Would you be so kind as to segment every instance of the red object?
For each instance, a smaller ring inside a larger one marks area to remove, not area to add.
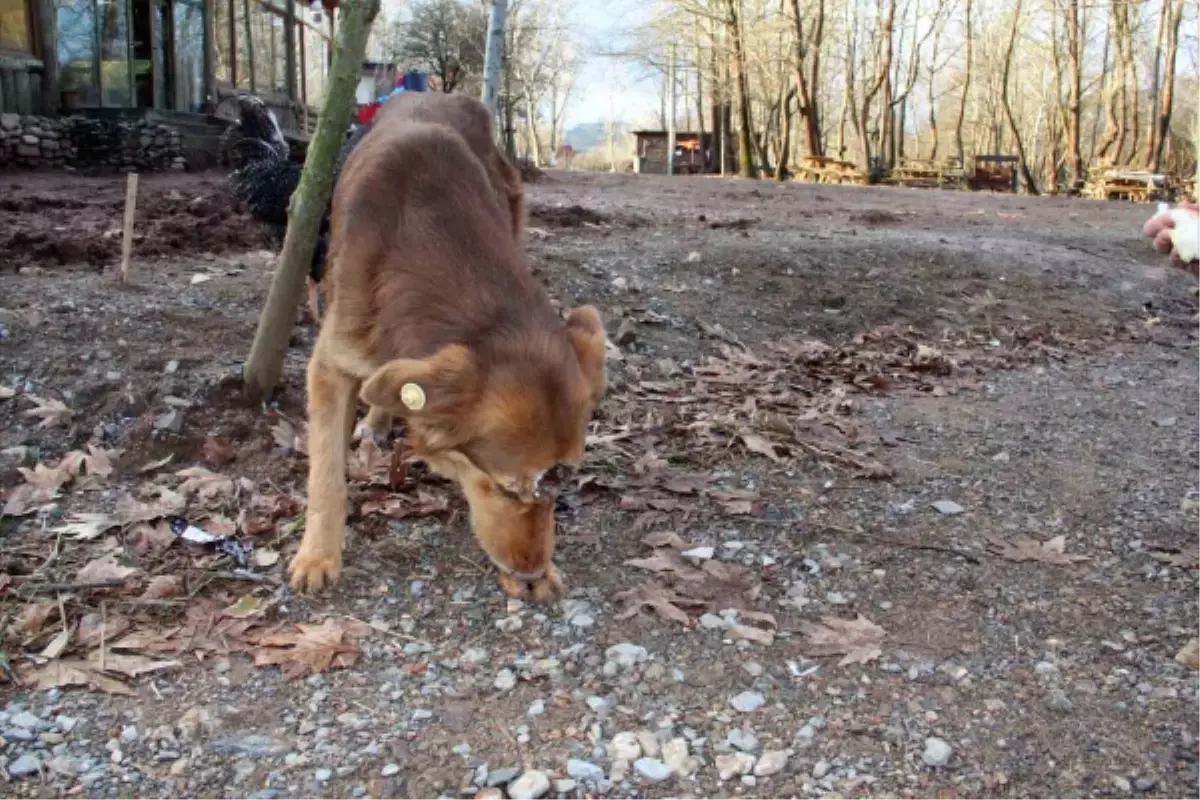
[[[321,0],[321,4],[325,10],[331,13],[335,11],[338,5],[338,0]]]
[[[378,110],[381,104],[377,101],[372,103],[359,106],[356,115],[356,120],[359,125],[365,125],[369,124],[375,114]]]

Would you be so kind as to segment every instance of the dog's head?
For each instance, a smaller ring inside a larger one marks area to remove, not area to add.
[[[485,548],[500,568],[530,574],[545,568],[553,549],[553,499],[546,484],[559,467],[577,467],[583,457],[587,426],[595,405],[606,388],[604,327],[594,306],[574,308],[563,327],[524,331],[472,348],[462,344],[447,345],[425,359],[396,359],[382,366],[364,384],[360,395],[365,402],[406,418],[415,451],[442,474],[459,482],[471,503],[473,525]]]

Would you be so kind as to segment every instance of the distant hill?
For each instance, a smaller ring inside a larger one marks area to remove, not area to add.
[[[607,146],[607,139],[606,122],[595,122],[576,125],[566,130],[564,137],[565,143],[571,145],[576,151],[581,153],[601,147]],[[622,142],[627,134],[633,129],[627,123],[617,123],[615,134],[618,143]]]

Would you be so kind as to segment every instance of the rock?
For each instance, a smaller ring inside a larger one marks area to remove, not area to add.
[[[822,759],[815,764],[811,772],[812,777],[818,780],[825,777],[832,770],[832,765],[826,760]]]
[[[637,739],[642,751],[642,755],[650,757],[658,757],[660,754],[660,745],[659,741],[652,731],[646,730],[642,730],[637,733]]]
[[[1156,781],[1153,779],[1145,777],[1137,777],[1134,782],[1134,788],[1139,792],[1149,792],[1154,789],[1156,785]]]
[[[594,784],[604,779],[605,773],[602,768],[590,762],[579,759],[568,759],[567,766],[567,774],[572,778],[582,783],[589,783]]]
[[[952,749],[950,745],[940,738],[934,737],[930,737],[925,740],[925,749],[922,755],[922,759],[925,764],[932,767],[941,767],[946,765],[950,760],[952,753]]]
[[[944,515],[951,516],[957,515],[963,513],[965,509],[956,502],[949,500],[939,500],[932,503],[932,507],[940,513]]]
[[[608,748],[609,758],[614,759],[623,759],[631,762],[636,760],[642,756],[642,749],[636,734],[632,732],[620,732],[613,736]]]
[[[730,704],[738,711],[744,713],[750,713],[759,709],[765,704],[765,698],[760,692],[744,691],[735,696],[730,699]]]
[[[542,699],[537,699],[532,702],[527,711],[527,716],[534,717],[542,715],[545,711],[546,708],[545,703]]]
[[[571,626],[579,628],[589,628],[595,625],[595,620],[591,615],[584,613],[574,615],[570,618],[569,623]]]
[[[493,683],[494,688],[500,691],[509,691],[516,685],[517,677],[511,669],[505,668],[499,672]]]
[[[0,114],[0,128],[7,130],[15,130],[20,128],[21,123],[19,115],[12,113],[6,113],[4,114]]]
[[[1034,669],[1035,674],[1044,678],[1054,677],[1058,675],[1059,671],[1058,667],[1052,662],[1041,661],[1035,664]]]
[[[569,794],[575,790],[577,786],[577,782],[572,779],[557,779],[553,784],[555,793],[560,795]]]
[[[314,780],[320,783],[324,783],[330,780],[333,775],[333,771],[328,768],[321,768],[314,771]]]
[[[753,677],[758,677],[762,675],[764,671],[764,667],[758,661],[748,661],[742,665],[742,669],[748,674]]]
[[[628,318],[622,320],[614,339],[614,343],[619,346],[628,346],[636,341],[638,334],[637,326],[635,322]]]
[[[1055,711],[1066,712],[1073,710],[1073,703],[1063,689],[1059,688],[1055,688],[1050,691],[1047,697],[1046,704],[1047,708]]]
[[[704,628],[712,630],[725,628],[729,626],[730,622],[724,618],[712,613],[704,613],[699,620],[699,624]]]
[[[524,773],[520,777],[508,784],[507,793],[512,800],[531,800],[542,797],[550,789],[550,781],[546,773],[539,770],[531,770]]]
[[[515,614],[495,621],[495,626],[503,633],[514,633],[521,630],[523,626],[523,621],[520,616]]]
[[[517,778],[520,773],[519,769],[515,768],[502,768],[504,769],[494,770],[487,773],[486,784],[489,788],[509,783]]]
[[[292,748],[291,744],[286,741],[259,734],[247,734],[227,737],[213,743],[213,747],[219,750],[236,752],[252,758],[281,756],[289,752]]]
[[[1123,796],[1127,796],[1132,790],[1131,782],[1121,776],[1114,776],[1112,779],[1112,784]]]
[[[14,777],[26,777],[40,773],[42,765],[39,759],[33,755],[26,753],[19,757],[7,766],[7,771]]]
[[[662,761],[677,774],[686,777],[695,772],[700,767],[699,760],[689,755],[689,746],[687,740],[682,738],[675,738],[665,743],[662,747]]]
[[[776,750],[769,750],[762,753],[754,767],[753,774],[759,777],[764,777],[773,775],[781,771],[786,765],[788,759],[788,755],[786,751]]]
[[[727,736],[727,743],[732,748],[743,752],[754,753],[758,751],[760,747],[760,741],[751,730],[737,728],[730,731]]]
[[[71,733],[78,723],[78,719],[73,717],[62,715],[58,715],[55,719],[55,724],[65,733]]]
[[[606,660],[614,662],[621,667],[627,668],[643,662],[649,659],[648,651],[644,647],[627,642],[623,642],[608,648],[605,653]]]
[[[655,783],[661,782],[669,778],[673,772],[670,767],[658,759],[644,757],[636,760],[633,765],[636,772],[645,779]]]
[[[9,721],[11,725],[28,730],[39,730],[51,727],[51,724],[46,721],[27,711],[21,711],[13,716]]]
[[[715,759],[715,765],[717,769],[719,778],[723,781],[746,774],[753,769],[755,758],[747,753],[719,754]]]
[[[681,553],[682,556],[700,561],[712,559],[715,553],[715,549],[710,546],[702,546],[689,549]]]
[[[392,763],[388,763],[381,769],[380,774],[383,777],[391,777],[399,773],[401,768],[398,764]]]
[[[24,728],[5,728],[0,734],[5,740],[27,742],[33,741],[36,737],[32,731]]]
[[[184,423],[184,417],[182,412],[178,409],[171,409],[156,417],[154,423],[155,429],[177,434],[182,431]]]

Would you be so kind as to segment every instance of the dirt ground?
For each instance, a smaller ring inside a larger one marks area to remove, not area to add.
[[[1139,235],[1149,206],[930,191],[551,172],[529,188],[531,264],[558,304],[597,303],[612,337],[611,392],[597,413],[585,471],[560,500],[558,561],[569,595],[555,607],[523,607],[504,598],[450,488],[397,461],[358,462],[345,575],[332,594],[297,598],[280,581],[303,525],[303,367],[315,330],[298,321],[281,393],[268,407],[245,407],[235,381],[271,277],[266,234],[230,206],[220,174],[145,178],[132,287],[116,283],[122,179],[1,176],[0,479],[9,513],[0,524],[0,607],[9,680],[0,683],[0,759],[10,796],[169,797],[743,797],[1176,797],[1197,795],[1197,670],[1184,651],[1197,634],[1198,377],[1196,281],[1159,258]],[[250,564],[164,535],[163,513],[126,514],[131,497],[254,544]],[[88,512],[127,524],[87,528]],[[39,479],[60,490],[28,502]]]

